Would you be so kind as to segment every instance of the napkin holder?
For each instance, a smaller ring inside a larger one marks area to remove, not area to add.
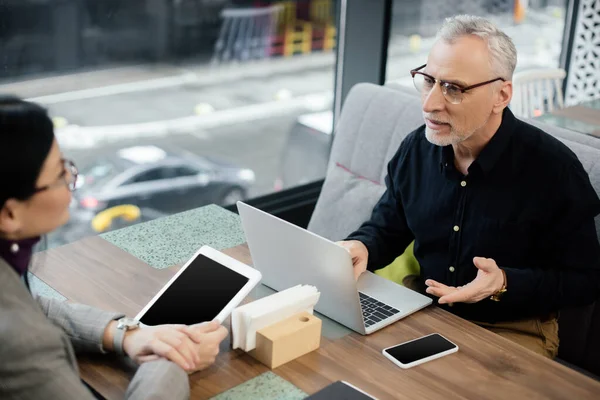
[[[308,312],[301,312],[261,329],[256,332],[256,348],[247,353],[268,367],[273,369],[313,351],[319,348],[320,344],[322,324],[321,320]]]

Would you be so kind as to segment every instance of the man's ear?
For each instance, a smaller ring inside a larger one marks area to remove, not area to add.
[[[509,104],[512,98],[513,92],[513,86],[511,80],[506,82],[501,82],[502,84],[499,89],[497,93],[496,101],[493,107],[493,112],[500,115],[503,111]]]
[[[20,228],[20,223],[18,217],[17,219],[19,205],[18,201],[13,199],[8,199],[5,203],[0,210],[0,233],[5,234],[12,234],[18,232]]]

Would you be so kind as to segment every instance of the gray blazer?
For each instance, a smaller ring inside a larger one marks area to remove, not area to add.
[[[75,355],[81,352],[104,353],[102,342],[104,329],[110,321],[123,316],[118,314],[99,310],[94,308],[31,295],[14,269],[0,257],[0,399],[6,400],[51,399],[77,400],[96,399],[80,380]],[[189,398],[189,383],[187,373],[175,364],[165,360],[142,364],[138,369],[126,393],[125,399],[163,399],[176,400]]]

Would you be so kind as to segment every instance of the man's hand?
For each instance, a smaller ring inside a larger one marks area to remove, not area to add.
[[[357,281],[361,274],[365,272],[367,268],[368,258],[368,249],[362,242],[355,240],[349,241],[341,241],[336,243],[345,248],[350,254],[352,258],[355,278]]]
[[[478,270],[476,278],[471,282],[464,286],[458,288],[445,285],[430,279],[426,280],[425,284],[428,286],[426,292],[435,296],[440,297],[439,304],[454,303],[460,302],[471,303],[478,302],[489,297],[500,290],[504,284],[504,275],[493,259],[479,257],[475,257],[473,261]]]

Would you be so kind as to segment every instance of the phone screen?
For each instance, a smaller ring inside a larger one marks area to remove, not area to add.
[[[395,346],[386,350],[386,352],[402,364],[409,364],[414,362],[434,355],[443,352],[450,350],[456,347],[455,345],[438,334],[432,334],[412,341]]]

